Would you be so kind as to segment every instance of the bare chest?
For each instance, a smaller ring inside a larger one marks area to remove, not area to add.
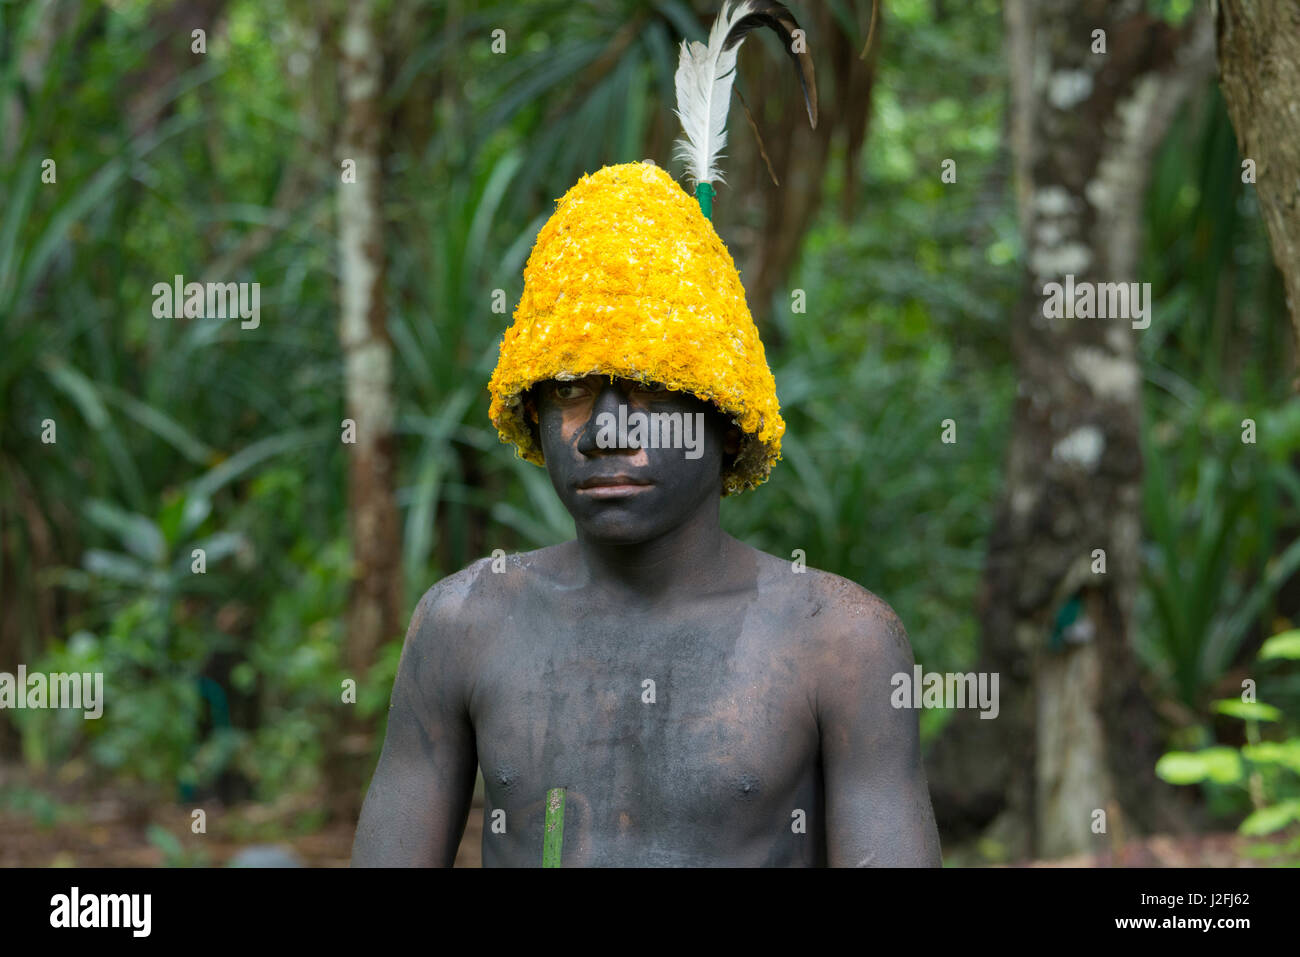
[[[712,848],[731,861],[758,855],[757,864],[802,853],[793,823],[807,817],[820,797],[816,724],[799,661],[797,637],[783,634],[739,608],[737,614],[669,623],[591,616],[549,620],[511,619],[483,664],[470,704],[479,758],[486,786],[485,863],[499,850],[501,863],[540,854],[547,790],[562,787],[566,790],[565,860],[581,863],[696,863]]]

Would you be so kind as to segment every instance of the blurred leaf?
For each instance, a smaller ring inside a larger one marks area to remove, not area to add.
[[[1300,819],[1300,800],[1290,800],[1257,810],[1248,816],[1241,824],[1239,829],[1242,834],[1255,836],[1271,834],[1282,829],[1295,820]]]
[[[1282,658],[1295,660],[1300,658],[1300,629],[1285,632],[1272,636],[1263,643],[1258,654],[1258,659],[1265,660]]]
[[[1214,709],[1218,713],[1247,720],[1274,722],[1281,719],[1282,713],[1278,708],[1259,702],[1249,702],[1234,698],[1214,701]]]
[[[1230,784],[1241,780],[1244,770],[1240,756],[1236,750],[1226,747],[1212,747],[1196,752],[1173,751],[1165,754],[1157,762],[1156,773],[1160,778],[1172,784],[1190,784],[1208,780],[1221,784]]]
[[[166,556],[166,542],[161,530],[146,516],[127,512],[113,504],[102,500],[92,500],[85,505],[86,516],[98,526],[114,534],[129,552],[154,564],[161,562]]]
[[[267,437],[251,444],[213,468],[190,486],[190,497],[196,501],[209,498],[224,486],[271,457],[322,441],[324,434],[321,430],[296,430],[286,433]]]
[[[92,549],[85,553],[82,563],[89,573],[123,583],[139,585],[148,588],[158,589],[166,586],[167,580],[166,575],[142,564],[137,560],[123,554]]]
[[[1258,744],[1242,746],[1241,752],[1244,758],[1256,764],[1274,764],[1281,765],[1300,775],[1300,739],[1291,739],[1284,742],[1262,742]]]
[[[218,532],[194,544],[193,548],[203,548],[207,563],[215,563],[244,548],[248,548],[250,544],[248,540],[242,533],[234,532]],[[191,557],[187,554],[181,557],[181,564],[187,568],[191,565]]]

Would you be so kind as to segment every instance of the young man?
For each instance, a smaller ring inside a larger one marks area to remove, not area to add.
[[[721,531],[719,498],[760,485],[779,456],[783,428],[773,381],[732,260],[698,205],[654,165],[605,167],[571,189],[539,236],[525,272],[525,290],[490,385],[493,422],[526,459],[544,465],[577,530],[577,540],[517,556],[501,570],[485,559],[431,587],[413,615],[395,682],[384,749],[361,816],[352,858],[355,865],[451,865],[463,833],[478,766],[486,783],[483,865],[535,866],[541,862],[549,791],[564,788],[562,866],[710,865],[857,866],[939,865],[939,843],[920,757],[917,714],[891,706],[891,675],[913,669],[904,629],[887,605],[851,581],[758,552]]]

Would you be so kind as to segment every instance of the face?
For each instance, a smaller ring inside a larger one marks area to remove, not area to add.
[[[632,544],[647,541],[671,530],[720,497],[723,461],[739,447],[739,431],[713,406],[692,395],[665,390],[662,386],[597,375],[578,380],[540,382],[533,392],[533,415],[551,482],[581,532],[596,540]]]

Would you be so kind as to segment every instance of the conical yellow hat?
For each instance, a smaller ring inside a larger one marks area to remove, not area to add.
[[[523,394],[539,381],[601,374],[663,384],[667,389],[692,393],[730,415],[743,434],[741,450],[723,477],[723,495],[754,487],[765,481],[779,455],[784,429],[772,375],[733,260],[696,201],[663,170],[651,164],[632,163],[605,167],[583,178],[567,192],[539,234],[524,271],[524,292],[500,347],[499,360],[490,381],[490,416],[503,442],[516,444],[520,457],[543,466],[542,451],[524,415]]]

